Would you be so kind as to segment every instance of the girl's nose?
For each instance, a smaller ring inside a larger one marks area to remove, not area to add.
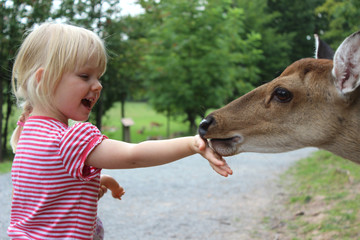
[[[102,89],[103,88],[102,85],[98,79],[94,84],[92,88],[93,88],[94,91],[96,91],[100,92]]]

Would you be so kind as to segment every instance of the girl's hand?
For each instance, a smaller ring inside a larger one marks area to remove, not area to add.
[[[125,193],[124,189],[120,186],[115,190],[112,190],[112,194],[113,198],[115,198],[121,200],[121,198]]]
[[[210,164],[213,169],[219,174],[225,177],[229,176],[227,175],[232,175],[233,172],[226,162],[224,158],[209,147],[208,143],[204,140],[198,135],[197,134],[194,138],[194,146],[196,151],[209,161]]]
[[[100,181],[99,196],[99,200],[107,191],[107,189],[110,189],[112,193],[113,198],[115,198],[121,200],[121,198],[125,193],[124,189],[121,187],[115,179],[108,175],[101,175]]]
[[[98,198],[99,200],[102,196],[103,198],[103,196],[107,191],[107,187],[103,185],[100,185],[100,186],[98,194]]]

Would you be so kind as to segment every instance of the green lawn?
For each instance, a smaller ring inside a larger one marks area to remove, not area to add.
[[[0,164],[0,174],[9,172],[11,168],[12,162],[12,161],[7,160],[1,163]]]
[[[154,111],[149,104],[142,102],[127,102],[125,108],[125,114],[126,118],[130,118],[134,121],[134,125],[130,127],[131,137],[131,141],[136,143],[142,141],[152,138],[156,138],[158,139],[167,137],[167,117]],[[110,138],[115,139],[122,140],[122,135],[121,112],[120,103],[116,103],[103,117],[102,128],[103,133]],[[176,119],[171,118],[170,125],[170,137],[188,135],[188,124],[183,121],[184,117],[180,117]]]
[[[360,239],[360,165],[354,163],[348,160],[343,159],[325,151],[319,151],[309,158],[300,161],[286,173],[285,180],[291,182],[289,187],[290,195],[288,201],[291,218],[286,221],[288,236],[292,236],[292,240],[303,239],[338,239],[347,240]],[[294,214],[301,212],[303,214]]]

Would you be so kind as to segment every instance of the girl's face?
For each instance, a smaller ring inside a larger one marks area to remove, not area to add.
[[[102,86],[99,80],[100,76],[100,69],[91,62],[90,60],[86,65],[72,72],[64,73],[55,91],[54,100],[56,118],[61,121],[67,124],[69,119],[77,121],[86,121],[88,118],[93,107],[99,98]]]

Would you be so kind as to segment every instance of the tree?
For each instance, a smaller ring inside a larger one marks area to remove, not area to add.
[[[331,44],[334,50],[338,47],[345,37],[349,36],[352,33],[359,30],[360,26],[358,19],[360,18],[360,13],[358,10],[360,7],[360,1],[352,0],[345,0],[341,1],[331,0],[326,0],[322,5],[316,8],[316,13],[324,18],[328,24],[321,33],[323,33],[322,38]]]
[[[149,91],[150,101],[157,111],[169,114],[185,113],[190,124],[190,131],[194,132],[196,127],[195,122],[196,115],[203,117],[207,109],[222,106],[233,94],[233,89],[245,86],[251,88],[251,79],[258,77],[258,70],[256,64],[262,56],[258,47],[261,36],[254,32],[245,34],[243,23],[244,13],[242,9],[231,7],[231,1],[180,1],[170,0],[165,2],[161,1],[158,3],[154,2],[151,9],[157,8],[157,11],[152,10],[153,16],[161,18],[149,33],[149,41],[153,42],[150,52],[146,57],[147,77],[146,85]],[[236,89],[241,93],[244,88]],[[144,8],[150,10],[148,5]]]
[[[146,29],[144,26],[144,22],[140,16],[133,17],[131,16],[125,16],[116,21],[109,20],[104,29],[104,36],[106,40],[106,44],[109,55],[109,60],[106,74],[103,76],[102,80],[105,92],[102,97],[103,102],[107,109],[109,107],[115,102],[121,102],[121,118],[125,118],[125,104],[128,99],[144,99],[144,91],[141,77],[140,77],[142,69],[140,63],[144,53],[146,52],[146,39],[144,38]]]
[[[6,99],[6,106],[5,123],[3,120],[3,111],[0,111],[0,161],[2,161],[3,154],[6,154],[6,148],[8,136],[8,130],[9,120],[12,110],[12,99],[10,82],[11,76],[11,71],[14,57],[17,49],[21,42],[23,34],[25,30],[32,27],[36,22],[41,22],[49,18],[52,5],[52,1],[0,1],[1,11],[0,9],[1,16],[0,14],[1,21],[0,25],[1,37],[0,52],[1,56],[0,65],[1,65],[0,72],[1,75],[0,80],[0,102],[1,106],[4,106],[4,96]]]
[[[276,17],[269,24],[272,28],[277,29],[276,34],[287,34],[287,40],[291,47],[290,55],[289,55],[291,63],[301,58],[314,56],[314,45],[313,34],[318,33],[323,28],[325,20],[315,13],[316,7],[322,4],[325,0],[297,0],[293,1],[281,0],[267,0],[267,13],[276,14]]]
[[[278,14],[273,12],[267,12],[267,0],[254,0],[250,1],[246,0],[233,0],[233,6],[235,7],[244,9],[244,32],[247,33],[256,32],[261,33],[261,37],[259,47],[263,52],[263,56],[255,65],[261,70],[258,74],[259,77],[251,82],[253,86],[258,86],[278,76],[279,73],[291,62],[289,56],[291,49],[289,42],[292,38],[288,33],[276,33],[280,30],[275,24],[271,24],[278,16]],[[239,94],[235,95],[239,97]]]

